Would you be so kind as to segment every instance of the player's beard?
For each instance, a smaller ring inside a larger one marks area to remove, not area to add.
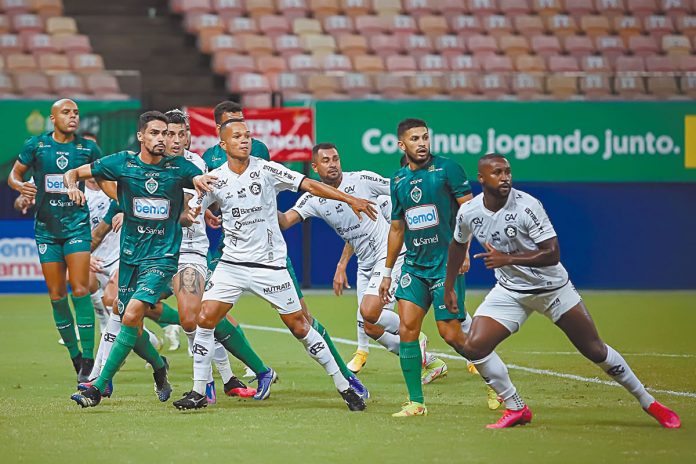
[[[426,164],[430,161],[431,157],[431,153],[429,152],[427,153],[427,157],[423,160],[422,161],[418,159],[413,156],[407,151],[405,151],[406,156],[408,161],[420,167],[424,166]]]

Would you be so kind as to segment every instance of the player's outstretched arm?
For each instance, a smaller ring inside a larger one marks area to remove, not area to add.
[[[448,310],[453,314],[457,314],[459,310],[457,301],[457,297],[454,286],[457,276],[468,254],[469,244],[469,240],[465,243],[460,243],[456,240],[452,240],[448,249],[448,257],[446,270],[445,291],[445,304]]]
[[[403,246],[405,229],[403,220],[399,219],[392,219],[388,236],[387,253],[385,264],[384,276],[380,285],[379,292],[380,298],[385,305],[390,302],[392,296],[389,291],[392,279],[391,274],[392,269]]]
[[[337,264],[333,282],[333,288],[336,296],[341,296],[344,288],[350,289],[346,272],[347,266],[354,252],[353,247],[346,241],[341,255]]]
[[[291,209],[285,212],[278,212],[278,219],[279,225],[281,230],[285,230],[301,222],[302,222],[302,218],[297,211]]]
[[[315,196],[340,201],[348,204],[357,216],[362,219],[360,213],[365,213],[371,220],[377,220],[377,212],[372,201],[354,197],[344,193],[335,188],[314,180],[305,177],[300,184],[299,189],[310,193]]]
[[[34,183],[30,181],[24,181],[25,176],[31,167],[16,160],[8,177],[8,185],[13,189],[17,191],[24,196],[30,199],[34,199],[37,193],[37,189]]]
[[[509,265],[515,265],[529,267],[543,267],[557,265],[560,261],[560,251],[557,237],[553,237],[537,244],[538,250],[507,254],[496,249],[489,243],[484,244],[487,252],[474,255],[474,258],[483,258],[486,268],[493,269]]]
[[[69,198],[79,206],[85,205],[85,197],[83,192],[79,190],[77,183],[78,181],[87,179],[92,177],[92,170],[90,164],[86,164],[68,171],[64,175],[64,182]]]
[[[203,192],[212,192],[215,183],[218,179],[217,177],[210,174],[204,174],[193,177],[192,181],[193,185],[197,192],[199,196],[203,196]]]

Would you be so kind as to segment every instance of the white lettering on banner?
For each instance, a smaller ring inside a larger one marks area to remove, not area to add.
[[[30,238],[23,237],[19,238],[0,238],[0,281],[39,281],[43,280],[43,276],[39,262],[37,248],[34,240]]]
[[[133,199],[133,211],[135,216],[142,219],[163,220],[169,218],[170,210],[170,201],[167,199],[162,199],[137,197]]]
[[[67,189],[64,182],[63,174],[46,174],[45,176],[44,189],[46,193],[67,194]]]
[[[433,227],[439,224],[439,219],[436,207],[432,204],[428,204],[407,209],[405,212],[405,216],[409,230],[418,230]]]

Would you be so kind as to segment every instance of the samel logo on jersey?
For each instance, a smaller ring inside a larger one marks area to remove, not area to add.
[[[133,212],[136,218],[155,220],[164,220],[170,217],[170,201],[167,199],[158,199],[137,197],[133,199]]]
[[[418,230],[433,227],[439,225],[439,219],[436,207],[432,204],[429,204],[411,208],[405,211],[405,216],[408,227],[411,230]]]

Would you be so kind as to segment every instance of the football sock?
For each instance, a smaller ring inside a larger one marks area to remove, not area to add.
[[[313,318],[312,328],[314,328],[324,340],[329,349],[343,376],[347,379],[353,377],[354,375],[347,367],[340,354],[336,348],[328,332],[322,324],[315,318]]]
[[[180,325],[180,320],[178,311],[173,308],[166,303],[162,302],[162,306],[163,310],[158,320],[158,325],[163,326],[160,324],[169,325]]]
[[[193,346],[196,333],[196,331],[194,330],[189,332],[184,330],[184,332],[187,338],[189,348],[192,348]]]
[[[331,376],[337,389],[342,392],[348,389],[350,385],[341,371],[330,349],[327,349],[327,344],[318,331],[310,327],[308,334],[300,340],[307,350],[308,354],[323,367],[330,377]]]
[[[112,379],[136,344],[138,338],[138,328],[122,325],[121,329],[105,362],[101,373],[93,385],[98,388],[100,392],[104,392],[110,379]]]
[[[479,373],[484,380],[505,402],[506,408],[516,410],[524,408],[524,403],[517,393],[515,388],[510,379],[507,368],[500,357],[494,351],[487,356],[479,360],[473,360],[471,361],[476,367]]]
[[[385,330],[384,332],[376,341],[385,348],[392,353],[399,355],[400,349],[400,340],[399,336],[391,333]]]
[[[136,354],[148,362],[154,370],[161,369],[164,365],[164,361],[151,341],[150,337],[152,333],[145,328],[137,338],[133,350]]]
[[[388,332],[392,334],[399,335],[399,328],[400,320],[398,314],[388,309],[383,309],[376,323],[379,326],[383,328]]]
[[[100,374],[101,370],[101,365],[105,342],[104,344],[103,339],[99,344],[96,356],[95,357],[95,361],[93,365],[93,368],[89,375],[89,379],[95,379]]]
[[[357,339],[358,345],[357,349],[360,351],[369,352],[369,336],[365,332],[364,325],[364,321],[359,309],[358,307],[357,322]]]
[[[234,356],[241,361],[253,371],[257,375],[268,371],[268,368],[255,352],[249,343],[241,327],[233,325],[227,318],[223,318],[215,328],[215,338]]]
[[[400,342],[399,353],[400,363],[403,375],[405,380],[409,395],[409,400],[413,402],[424,403],[424,398],[421,380],[422,359],[420,347],[418,341]]]
[[[461,321],[461,325],[462,331],[466,334],[468,334],[471,327],[472,321],[472,320],[471,316],[467,313],[466,314],[466,319],[463,321]]]
[[[80,341],[82,349],[82,357],[88,359],[93,359],[94,355],[95,331],[95,312],[90,295],[86,295],[79,297],[72,295],[72,300],[75,311],[75,317],[80,337]]]
[[[215,344],[215,349],[214,353],[213,358],[214,363],[224,383],[226,383],[230,380],[233,375],[229,359],[227,350],[220,343],[216,341]]]
[[[114,343],[121,329],[121,317],[111,312],[109,318],[106,329],[102,337],[102,341],[100,346],[103,346],[102,353],[102,357],[99,363],[100,367],[100,371],[108,358]]]
[[[146,332],[148,337],[149,341],[154,347],[161,346],[161,342],[160,340],[155,333],[151,331],[145,327],[143,327],[143,331]]]
[[[65,297],[59,300],[52,300],[51,304],[53,308],[53,315],[56,327],[62,338],[71,358],[74,358],[81,354],[77,341],[74,324],[74,320],[70,309],[67,297]]]
[[[215,346],[215,337],[214,335],[215,329],[209,329],[198,327],[196,331],[193,347],[193,356],[194,360],[193,367],[193,377],[194,383],[193,390],[202,395],[206,395],[206,385],[210,380],[211,367]]]
[[[100,330],[100,334],[104,332],[106,325],[108,321],[109,314],[107,311],[102,299],[103,295],[103,291],[100,287],[98,290],[90,295],[90,299],[95,310],[96,318],[98,321]]]
[[[614,380],[620,384],[634,396],[637,398],[643,408],[647,409],[655,400],[653,396],[647,392],[644,386],[640,381],[622,356],[610,346],[606,345],[607,349],[607,357],[604,361],[596,364]]]

